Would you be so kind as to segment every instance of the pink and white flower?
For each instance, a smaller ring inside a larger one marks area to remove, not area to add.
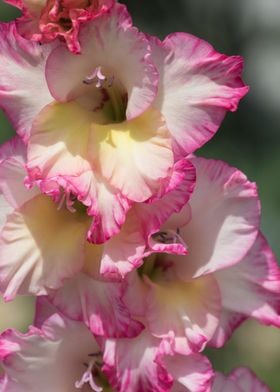
[[[104,366],[103,370],[114,389],[120,392],[168,392],[178,392],[184,390],[191,392],[210,392],[210,388],[212,383],[213,373],[211,365],[207,358],[199,354],[193,354],[186,356],[176,354],[171,356],[162,356],[160,352],[160,340],[154,337],[145,329],[141,334],[132,339],[120,339],[116,340],[108,339],[105,344],[104,355]]]
[[[254,392],[270,392],[270,390],[267,385],[266,385],[259,379],[257,377],[250,369],[243,367],[234,369],[228,376],[226,376],[219,372],[216,372],[212,389],[212,392],[222,392],[226,391],[229,392],[247,392],[251,391]]]
[[[46,302],[41,300],[38,306],[42,308],[37,315],[36,326],[32,326],[25,335],[14,330],[7,330],[0,336],[0,357],[5,373],[1,387],[1,392],[20,392],[27,391],[34,392],[39,390],[43,392],[55,391],[64,392],[74,392],[78,390],[102,392],[104,378],[102,374],[102,353],[100,345],[83,323],[78,322],[67,319],[50,307]]]
[[[238,270],[242,260],[255,242],[258,232],[260,208],[255,184],[248,181],[244,174],[220,161],[207,160],[202,158],[193,158],[192,162],[197,169],[197,184],[188,204],[180,214],[174,214],[152,238],[156,241],[171,246],[185,246],[186,250],[185,254],[155,253],[148,257],[140,269],[129,276],[130,282],[124,299],[134,315],[143,321],[153,336],[162,339],[161,351],[168,354],[176,353],[185,355],[201,351],[212,338],[220,325],[225,305],[221,285],[222,278],[217,278],[230,271]],[[250,294],[255,302],[255,311],[249,315],[266,314],[270,321],[277,325],[275,304],[277,300],[275,293],[278,282],[273,281],[262,286],[263,294],[251,290]],[[235,281],[236,291],[241,283],[236,276]],[[172,198],[172,192],[161,199]],[[275,288],[274,294],[268,291],[269,287]],[[240,303],[234,303],[237,309]],[[182,193],[185,189],[179,188]]]
[[[124,222],[128,210],[136,203],[146,202],[167,192],[174,165],[181,159],[205,143],[217,130],[227,110],[236,110],[239,100],[248,92],[241,79],[242,61],[240,57],[229,57],[219,54],[208,44],[188,34],[169,35],[162,43],[144,35],[135,28],[124,6],[116,4],[110,11],[81,26],[78,39],[81,45],[81,55],[77,56],[69,52],[63,43],[39,46],[20,37],[18,42],[13,26],[3,26],[0,38],[0,56],[4,61],[0,68],[0,98],[3,106],[28,146],[28,166],[30,184],[39,183],[42,191],[50,193],[58,198],[62,188],[66,194],[75,194],[78,200],[88,207],[88,214],[94,217],[89,239],[96,243],[104,242],[117,233]],[[31,84],[26,85],[26,80],[33,80],[33,69],[40,73],[35,89],[40,89],[41,98],[38,102],[34,102],[38,97]],[[32,52],[36,52],[35,60]]]
[[[71,196],[61,199],[59,205],[47,194],[41,194],[39,188],[26,189],[23,182],[25,176],[26,152],[26,147],[17,136],[11,141],[2,146],[0,153],[0,188],[2,195],[1,202],[0,263],[0,289],[4,294],[5,300],[12,300],[16,294],[27,294],[44,295],[61,287],[65,281],[83,271],[94,279],[97,291],[107,299],[106,291],[110,291],[110,286],[97,281],[108,280],[121,281],[126,274],[142,264],[143,257],[148,253],[155,251],[152,239],[153,234],[158,231],[163,222],[175,211],[179,211],[183,203],[188,200],[193,188],[195,177],[194,166],[187,161],[178,162],[169,182],[170,188],[169,192],[175,192],[175,203],[163,202],[164,210],[152,215],[148,225],[145,221],[152,210],[158,206],[161,201],[154,200],[153,206],[137,204],[129,211],[126,221],[119,233],[104,244],[98,245],[92,244],[86,241],[87,233],[91,223],[91,219],[86,213],[84,206]],[[176,196],[176,191],[171,191],[177,182],[183,180],[186,187],[186,191],[183,197]],[[169,251],[169,245],[161,246],[161,251]],[[184,171],[184,178],[180,177]],[[87,279],[80,276],[81,280]],[[73,285],[69,281],[67,285]],[[93,303],[97,302],[92,298]]]
[[[26,148],[18,137],[0,148],[0,171],[1,209],[0,254],[0,290],[3,294],[5,300],[11,300],[18,294],[53,295],[57,289],[64,285],[63,293],[70,293],[66,301],[71,315],[76,312],[78,300],[84,314],[84,320],[96,334],[113,337],[137,335],[143,328],[141,323],[131,319],[130,315],[121,298],[123,290],[121,283],[106,282],[100,272],[100,265],[108,259],[114,264],[122,263],[132,268],[133,264],[142,259],[146,246],[144,236],[135,232],[129,233],[130,222],[123,226],[123,231],[110,241],[103,245],[94,245],[86,242],[86,233],[91,220],[76,202],[76,211],[69,211],[64,204],[58,205],[47,195],[42,195],[38,189],[27,190],[23,184]],[[113,251],[114,247],[119,247],[123,248],[122,252]],[[73,201],[69,200],[73,209]],[[76,318],[80,320],[80,312]]]
[[[85,273],[79,273],[78,275],[64,282],[63,287],[57,290],[49,291],[48,299],[67,317],[77,321],[84,322],[91,332],[97,336],[104,336],[114,338],[130,338],[138,335],[144,328],[143,324],[139,321],[132,319],[131,315],[122,298],[125,287],[122,283],[101,281],[93,278]]]
[[[22,11],[23,15],[16,21],[18,30],[23,37],[42,43],[47,43],[59,38],[63,38],[71,52],[76,53],[80,53],[80,45],[78,39],[78,35],[81,24],[98,17],[109,10],[114,5],[114,0],[25,0],[4,0],[8,3],[18,8]]]
[[[123,339],[111,340],[95,339],[83,323],[67,319],[61,314],[46,300],[42,298],[38,300],[35,323],[25,335],[13,330],[8,330],[0,336],[0,357],[5,373],[1,383],[2,392],[8,392],[39,391],[46,392],[50,391],[69,392],[80,390],[87,391],[152,392],[177,392],[179,386],[184,386],[190,392],[208,392],[213,377],[213,373],[209,361],[202,356],[197,354],[184,357],[179,355],[168,358],[163,358],[159,356],[157,344],[159,340],[151,336],[145,331],[134,339]]]
[[[179,180],[184,183],[185,193],[178,192],[176,188],[171,191],[172,198],[164,197],[149,204],[135,204],[127,215],[127,221],[123,226],[120,233],[104,244],[104,249],[101,260],[100,266],[89,259],[84,268],[85,273],[81,273],[69,280],[63,282],[63,287],[49,293],[50,300],[67,316],[76,320],[83,320],[94,334],[113,337],[134,336],[136,331],[140,332],[142,324],[132,319],[122,299],[128,284],[127,280],[123,280],[129,272],[139,267],[143,262],[143,257],[156,252],[164,252],[180,254],[185,253],[185,247],[181,244],[170,244],[158,243],[153,236],[174,211],[179,212],[183,203],[189,199],[193,186],[194,174],[194,167],[190,166],[188,161],[181,161],[179,167],[186,167],[185,178]],[[101,275],[110,280],[122,282],[121,283],[99,282]]]
[[[227,56],[218,52],[208,43],[190,34],[182,33],[173,33],[166,37],[163,42],[154,37],[149,37],[152,48],[152,59],[156,66],[160,76],[157,95],[153,105],[164,115],[169,130],[172,136],[173,149],[177,158],[192,152],[204,145],[217,131],[227,111],[235,111],[240,100],[248,91],[241,78],[243,59],[239,56]]]

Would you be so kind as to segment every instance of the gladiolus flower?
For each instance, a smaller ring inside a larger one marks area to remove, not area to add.
[[[12,26],[1,26],[5,36],[0,43],[0,56],[4,59],[0,69],[0,98],[5,109],[28,146],[27,163],[30,184],[39,183],[42,191],[58,196],[61,191],[74,194],[80,202],[88,207],[87,213],[93,217],[93,223],[88,238],[95,243],[102,243],[117,233],[124,222],[129,209],[136,203],[148,202],[159,194],[167,193],[168,181],[176,163],[202,145],[216,132],[227,110],[236,110],[239,101],[248,90],[241,81],[242,59],[236,56],[229,57],[219,54],[207,43],[187,34],[177,34],[169,36],[162,42],[144,35],[135,28],[124,6],[117,4],[107,12],[96,19],[82,25],[80,30],[81,56],[74,55],[61,43],[40,47],[19,37]],[[39,76],[33,89],[34,69]],[[22,58],[17,54],[20,50]]]
[[[141,334],[134,338],[130,339],[120,339],[116,340],[108,339],[105,344],[104,357],[104,372],[107,376],[112,386],[119,392],[133,392],[137,391],[154,392],[178,392],[184,390],[191,392],[210,392],[210,388],[212,383],[213,373],[211,365],[207,358],[199,354],[193,354],[186,356],[177,354],[170,356],[163,356],[160,352],[160,339],[155,338],[145,329]]]
[[[0,184],[2,209],[1,210],[2,226],[0,238],[0,287],[6,300],[12,299],[17,293],[22,294],[31,293],[37,295],[43,295],[62,286],[65,279],[72,277],[81,271],[85,272],[96,280],[115,280],[120,281],[126,274],[139,266],[146,254],[154,251],[151,240],[154,233],[158,231],[161,225],[174,211],[179,211],[183,203],[188,200],[194,186],[195,172],[193,165],[186,161],[177,164],[170,180],[171,189],[178,181],[182,181],[181,173],[184,172],[184,183],[186,187],[186,191],[183,197],[179,197],[171,204],[167,202],[164,210],[154,214],[149,223],[144,222],[150,211],[157,207],[159,202],[155,200],[151,207],[147,205],[135,205],[129,212],[125,223],[119,233],[104,244],[97,245],[89,243],[86,239],[91,219],[87,214],[84,206],[71,196],[61,199],[58,204],[49,195],[41,194],[39,188],[35,187],[29,190],[24,186],[26,155],[26,147],[18,137],[2,146],[0,153]],[[162,251],[169,250],[168,246],[162,247]]]
[[[83,323],[66,318],[60,313],[45,299],[41,298],[37,303],[35,323],[25,335],[13,330],[6,330],[0,337],[0,357],[5,373],[0,382],[2,392],[12,392],[34,391],[50,392],[48,391],[70,392],[79,390],[100,392],[105,391],[133,392],[137,391],[154,392],[176,392],[179,386],[185,386],[189,392],[208,392],[213,376],[213,372],[209,361],[201,355],[196,354],[185,357],[179,355],[168,358],[160,357],[157,346],[158,340],[145,331],[135,338],[131,339],[106,340],[94,337],[88,330]]]
[[[5,373],[1,387],[1,392],[21,392],[25,391],[34,392],[39,390],[43,392],[55,391],[64,392],[74,392],[78,390],[101,392],[108,384],[102,372],[102,352],[99,344],[83,323],[78,322],[67,319],[53,309],[45,300],[41,300],[37,307],[36,326],[32,326],[25,335],[13,330],[8,330],[0,336],[0,357]]]
[[[87,320],[89,326],[94,325],[93,331],[97,334],[113,337],[137,335],[143,328],[142,324],[132,319],[121,299],[123,290],[121,283],[106,282],[100,272],[100,265],[109,258],[112,264],[125,263],[129,265],[141,260],[146,248],[146,238],[136,231],[131,233],[125,231],[134,227],[132,221],[123,227],[123,231],[112,240],[103,245],[94,245],[86,242],[86,231],[91,221],[81,205],[69,199],[58,205],[48,195],[42,195],[38,189],[27,190],[23,184],[26,148],[18,137],[2,146],[0,153],[0,189],[3,194],[1,199],[0,264],[0,290],[3,294],[5,300],[11,300],[18,294],[28,294],[41,295],[52,294],[64,284],[66,293],[68,287],[72,288],[73,294],[80,294],[70,302],[71,294],[68,299],[68,305],[71,309],[72,315],[76,310],[75,305],[80,297],[83,302],[83,309],[88,316]],[[114,251],[115,247],[123,248],[122,252]],[[71,206],[71,212],[66,206],[67,202]],[[79,293],[79,284],[84,287]],[[68,281],[72,276],[74,281]]]
[[[13,23],[0,24],[0,105],[15,126],[17,136],[0,147],[0,291],[7,302],[17,295],[38,295],[34,323],[25,334],[10,329],[0,335],[0,359],[1,363],[0,390],[4,392],[73,392],[77,390],[101,392],[172,392],[269,391],[247,368],[236,369],[227,377],[213,372],[210,362],[201,353],[206,346],[222,347],[238,325],[249,317],[280,328],[280,269],[270,248],[259,228],[260,206],[256,186],[241,172],[223,162],[194,157],[193,153],[216,133],[227,111],[235,111],[241,99],[248,91],[241,78],[243,62],[240,57],[220,54],[207,42],[186,33],[169,34],[163,41],[143,33],[134,27],[126,7],[114,0],[4,0],[22,10],[22,17]]]
[[[197,184],[188,204],[184,207],[180,214],[174,214],[153,237],[155,241],[176,247],[180,244],[186,247],[185,255],[162,253],[155,253],[148,257],[140,269],[129,276],[130,282],[126,296],[126,301],[131,313],[145,322],[150,333],[155,337],[162,339],[161,350],[166,353],[178,353],[186,355],[192,352],[201,351],[212,338],[220,324],[225,301],[224,296],[228,295],[233,300],[231,291],[227,292],[227,283],[222,290],[222,276],[232,271],[233,277],[241,267],[241,262],[256,240],[259,223],[259,203],[255,185],[249,182],[241,172],[219,161],[208,160],[201,158],[192,158],[197,171]],[[250,292],[256,308],[249,316],[258,315],[273,320],[277,325],[276,310],[277,295],[269,292],[269,284],[277,286],[274,276],[271,283],[269,277],[262,286],[263,294],[258,289]],[[236,274],[234,278],[236,291],[240,283]],[[172,198],[172,192],[161,199]],[[262,287],[261,279],[255,281]],[[240,303],[236,303],[236,311]]]

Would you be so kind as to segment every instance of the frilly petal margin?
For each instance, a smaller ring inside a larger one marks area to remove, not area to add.
[[[192,194],[195,184],[195,169],[191,162],[187,160],[181,160],[176,163],[167,181],[162,183],[162,187],[159,191],[157,195],[146,203],[135,203],[127,215],[126,220],[119,234],[112,238],[105,245],[105,250],[103,259],[102,259],[100,272],[106,277],[119,277],[123,278],[134,269],[139,267],[143,262],[143,258],[153,253],[160,252],[165,252],[179,254],[185,254],[186,250],[185,245],[179,244],[164,244],[157,241],[153,238],[153,234],[159,232],[173,213],[179,213]],[[186,215],[186,208],[181,214]],[[116,264],[116,259],[120,260]]]
[[[18,136],[0,147],[0,189],[2,194],[1,201],[1,215],[2,225],[0,233],[0,289],[6,301],[14,298],[16,294],[31,294],[42,295],[47,294],[49,289],[54,289],[60,287],[64,279],[73,275],[83,268],[84,264],[86,237],[87,230],[90,224],[90,219],[86,215],[83,217],[73,214],[66,209],[57,209],[58,205],[50,197],[41,194],[39,189],[27,190],[23,183],[25,175],[26,147]]]
[[[26,141],[28,141],[32,122],[37,114],[40,112],[43,107],[53,101],[46,82],[44,69],[47,57],[54,45],[47,45],[41,46],[38,44],[27,40],[23,38],[18,34],[15,23],[0,23],[0,106],[5,112],[14,126],[18,134]]]
[[[214,375],[210,361],[204,356],[199,354],[193,354],[186,356],[176,354],[172,356],[167,356],[158,358],[157,361],[163,364],[163,365],[168,371],[173,380],[173,384],[170,392],[210,392]]]
[[[122,337],[131,338],[139,334],[144,327],[140,322],[132,319],[122,300],[123,290],[123,283],[114,283],[95,280],[82,272],[70,280],[64,282],[64,286],[60,289],[49,294],[49,297],[53,304],[64,314],[74,320],[81,321],[85,323],[95,335],[113,338],[120,338]]]
[[[100,268],[100,272],[105,278],[117,280],[123,279],[128,273],[142,265],[144,257],[156,252],[167,252],[183,254],[186,252],[185,246],[178,244],[162,244],[153,239],[153,234],[161,230],[161,228],[173,213],[179,213],[184,205],[189,199],[195,184],[195,169],[191,162],[187,160],[182,160],[176,163],[167,181],[162,183],[162,188],[157,195],[146,203],[135,203],[127,214],[126,219],[119,233],[104,244],[104,250]],[[180,190],[176,187],[181,184]],[[157,199],[160,195],[161,199]]]
[[[166,244],[158,242],[152,235],[166,228],[175,229],[178,221],[186,223],[191,219],[191,211],[187,204],[194,190],[196,183],[196,171],[194,166],[189,159],[183,159],[176,162],[168,178],[163,182],[157,194],[146,203],[139,204],[134,207],[142,228],[143,232],[148,239],[147,250],[145,256],[158,252],[163,252],[179,254],[186,254],[186,248],[184,244]]]
[[[45,299],[41,298],[36,308],[43,314],[39,315],[40,321],[40,325],[30,327],[29,331],[23,334],[14,330],[6,330],[0,337],[0,357],[5,373],[3,381],[4,388],[0,392],[19,392],[26,391],[35,392],[39,389],[43,392],[53,391],[68,392],[76,392],[75,382],[79,380],[85,371],[83,363],[88,360],[89,354],[99,352],[100,348],[93,336],[83,323],[69,320],[65,318],[49,305]]]
[[[114,0],[90,0],[87,7],[85,2],[81,9],[80,0],[66,1],[58,4],[56,0],[46,1],[48,0],[35,2],[31,0],[3,0],[6,2],[20,9],[23,15],[16,20],[18,31],[24,38],[45,44],[49,42],[53,41],[57,38],[64,39],[70,51],[76,54],[80,54],[80,44],[78,38],[79,29],[81,24],[98,17],[109,10],[114,5]]]
[[[189,250],[186,262],[177,263],[178,273],[185,277],[194,278],[229,267],[239,262],[246,254],[253,244],[258,234],[260,218],[260,204],[255,183],[249,181],[242,172],[222,161],[200,158],[191,158],[197,172],[197,180],[195,189],[190,200],[190,205],[192,213],[192,217],[189,223],[180,229],[181,236],[188,246]]]
[[[240,100],[248,91],[241,78],[243,63],[242,57],[237,56],[229,57],[219,53],[208,43],[190,34],[184,33],[175,33],[166,37],[163,42],[154,37],[150,37],[150,42],[152,46],[152,58],[160,74],[159,91],[154,104],[163,114],[173,138],[175,155],[179,158],[193,152],[204,144],[215,134],[228,110],[235,111]]]
[[[204,356],[197,354],[193,354],[186,356],[179,355],[167,356],[162,356],[159,351],[159,344],[160,340],[155,338],[146,329],[138,337],[131,339],[107,340],[105,344],[104,359],[104,365],[103,370],[113,387],[119,392],[177,392],[185,390],[189,392],[210,392],[210,387],[212,382],[213,374],[210,362]]]
[[[151,335],[145,330],[140,335],[133,339],[129,339],[107,340],[105,344],[104,355],[104,365],[103,370],[111,384],[118,392],[164,392],[169,391],[172,384],[172,381],[166,370],[160,365],[156,361],[158,353],[158,345],[159,341]]]
[[[253,246],[243,260],[232,267],[219,271],[214,274],[221,291],[222,303],[222,320],[209,345],[216,347],[222,347],[231,336],[233,332],[242,322],[248,318],[254,318],[261,323],[265,325],[271,325],[280,328],[280,270],[275,257],[266,240],[260,232]]]
[[[130,281],[124,296],[124,300],[133,317],[143,320],[147,326],[147,328],[152,335],[160,340],[160,354],[165,355],[172,355],[176,354],[187,355],[200,352],[205,348],[206,344],[210,341],[218,326],[221,308],[221,300],[218,285],[213,277],[207,276],[187,282],[177,279],[167,282],[163,280],[155,283],[151,281],[148,277],[144,275],[142,280],[136,272],[129,276]]]
[[[124,221],[126,213],[134,202],[141,202],[161,193],[169,191],[179,179],[171,175],[174,163],[169,134],[161,115],[155,110],[148,111],[143,115],[132,120],[110,126],[92,125],[94,114],[83,109],[76,102],[61,104],[57,103],[45,108],[33,123],[32,132],[27,154],[29,179],[30,184],[38,182],[42,191],[55,194],[59,193],[59,187],[63,188],[67,194],[72,192],[80,201],[88,207],[88,214],[94,217],[93,224],[90,230],[89,239],[96,243],[104,242],[117,233]],[[148,165],[154,166],[152,171],[146,169]],[[96,132],[95,139],[92,135]]]
[[[65,278],[70,277],[80,271],[83,266],[84,249],[87,227],[87,218],[79,222],[73,214],[66,210],[57,210],[57,205],[48,197],[40,194],[24,204],[21,208],[16,210],[9,215],[0,233],[0,290],[4,295],[5,300],[12,300],[18,294],[25,294],[46,295],[48,290],[60,288]],[[47,217],[46,221],[41,217]]]
[[[177,353],[184,355],[200,352],[204,349],[206,345],[211,339],[218,326],[221,308],[221,301],[219,289],[214,279],[210,276],[206,276],[189,282],[176,281],[169,283],[153,283],[146,278],[149,290],[145,300],[146,306],[145,317],[149,331],[154,336],[162,339],[161,349],[162,353],[169,354]]]
[[[64,189],[66,194],[72,194],[76,195],[78,200],[86,206],[88,215],[94,217],[87,234],[88,240],[95,244],[100,244],[104,243],[119,233],[126,219],[127,213],[131,207],[132,202],[122,195],[120,191],[112,186],[103,178],[97,174],[94,174],[90,169],[78,176],[58,176],[46,181],[40,181],[41,190],[60,198],[60,186]]]

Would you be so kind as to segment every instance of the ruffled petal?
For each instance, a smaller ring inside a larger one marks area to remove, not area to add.
[[[57,183],[63,188],[77,196],[78,200],[89,207],[88,214],[96,217],[90,230],[89,239],[96,243],[101,243],[117,233],[124,222],[126,214],[133,201],[144,201],[154,195],[161,195],[173,188],[181,179],[177,169],[173,170],[174,176],[170,175],[173,163],[173,155],[170,145],[169,134],[159,113],[155,111],[150,111],[133,120],[119,124],[109,126],[93,125],[95,114],[84,109],[76,102],[61,104],[52,104],[42,111],[34,123],[28,151],[28,169],[30,182],[40,182],[43,191],[44,182]],[[177,172],[178,179],[174,178]],[[148,167],[153,167],[152,172]]]
[[[159,70],[160,78],[158,95],[154,104],[162,113],[165,117],[174,142],[174,147],[177,157],[181,157],[196,150],[211,138],[219,127],[227,110],[236,111],[239,101],[248,91],[241,79],[243,62],[241,57],[237,56],[228,57],[215,51],[210,44],[194,36],[184,33],[175,33],[168,36],[161,42],[155,38],[151,39],[153,54],[152,58]]]
[[[60,186],[67,194],[71,193],[76,196],[78,200],[88,207],[88,215],[95,216],[89,233],[89,239],[96,243],[102,243],[118,232],[125,219],[126,213],[130,207],[130,201],[100,175],[89,160],[88,147],[88,142],[91,124],[95,115],[85,110],[75,102],[66,104],[53,104],[42,111],[34,123],[32,134],[28,150],[28,170],[30,183],[39,183],[42,191],[51,194],[60,194]]]
[[[67,44],[69,50],[77,54],[80,52],[80,45],[77,37],[79,32],[80,24],[98,17],[109,10],[114,5],[114,0],[94,0],[84,1],[78,0],[64,1],[59,3],[55,0],[4,0],[8,3],[18,8],[22,11],[22,16],[16,20],[19,33],[27,39],[43,43],[51,42],[57,38],[64,39]]]
[[[163,243],[160,239],[160,234],[161,230],[165,230],[165,225],[169,227],[172,223],[173,217],[170,218],[173,212],[180,217],[180,221],[186,222],[190,219],[188,207],[181,211],[182,207],[189,198],[194,187],[195,181],[195,170],[192,164],[188,160],[177,161],[166,184],[162,184],[164,191],[164,196],[160,199],[157,198],[162,195],[163,190],[159,190],[158,195],[147,202],[134,204],[126,216],[126,220],[119,233],[106,242],[102,259],[100,272],[106,277],[112,279],[124,278],[128,273],[142,265],[144,257],[157,252],[165,252],[179,254],[186,254],[186,249],[185,244],[181,244],[174,239],[175,243]],[[182,187],[178,190],[178,184]],[[169,223],[165,223],[169,217]]]
[[[48,106],[39,114],[33,124],[30,140],[27,153],[29,174],[31,179],[39,179],[47,180],[59,175],[70,176],[78,176],[87,170],[92,169],[87,159],[87,153],[89,133],[91,124],[94,118],[94,114],[85,110],[78,104],[74,103],[62,104],[56,103]]]
[[[36,392],[39,390],[43,392],[55,391],[64,392],[76,392],[75,382],[80,379],[85,369],[83,363],[89,359],[89,354],[98,352],[100,350],[95,340],[84,324],[64,319],[60,314],[57,313],[50,316],[45,323],[42,330],[32,326],[27,334],[22,334],[14,330],[9,330],[3,333],[0,338],[0,347],[6,347],[6,352],[4,356],[0,348],[3,367],[5,371],[5,380],[3,392],[20,392],[25,391]]]
[[[173,165],[173,155],[170,136],[164,120],[158,111],[151,109],[142,115],[132,120],[118,124],[100,125],[93,125],[90,136],[89,153],[93,158],[93,165],[111,184],[122,192],[122,194],[131,200],[138,202],[143,202],[152,196],[159,187],[159,183],[167,177]]]
[[[86,233],[90,223],[89,219],[86,215],[82,217],[78,214],[72,214],[66,208],[60,209],[50,197],[41,195],[37,187],[29,190],[22,184],[25,174],[26,148],[20,139],[16,137],[2,146],[0,150],[0,188],[12,208],[1,200],[2,220],[4,225],[1,232],[0,246],[0,286],[6,300],[12,299],[18,293],[24,294],[29,293],[46,294],[49,289],[58,287],[64,278],[73,274],[80,269],[84,262],[84,249],[86,242]],[[46,221],[41,218],[48,216]]]
[[[221,291],[222,302],[224,318],[223,322],[219,327],[214,340],[212,344],[216,346],[222,346],[231,335],[234,329],[246,318],[254,318],[266,325],[273,325],[280,328],[280,269],[277,263],[276,259],[263,236],[260,233],[255,243],[251,249],[242,261],[232,267],[216,272],[215,275]]]
[[[195,168],[189,160],[183,159],[176,162],[169,177],[162,186],[158,193],[146,203],[137,204],[133,208],[137,215],[141,229],[148,241],[145,255],[147,256],[152,253],[161,252],[184,254],[186,253],[186,245],[176,241],[176,235],[173,243],[165,243],[159,239],[161,233],[167,230],[172,230],[176,232],[177,228],[189,222],[191,218],[191,211],[187,203],[191,196],[195,186],[196,175]]]
[[[80,54],[80,44],[78,38],[79,29],[81,24],[98,17],[109,10],[114,3],[114,0],[91,0],[86,2],[82,2],[78,0],[74,1],[65,1],[59,4],[54,0],[52,1],[48,1],[40,11],[41,11],[38,16],[33,23],[34,27],[30,30],[29,23],[22,22],[20,31],[24,36],[44,43],[53,41],[58,37],[64,39],[70,51],[76,54]],[[34,17],[31,18],[31,24]]]
[[[180,230],[180,235],[188,246],[189,252],[185,262],[177,263],[178,273],[186,277],[197,277],[235,264],[243,258],[254,242],[258,232],[260,212],[259,202],[255,183],[250,183],[243,173],[221,161],[209,160],[201,158],[191,159],[197,170],[197,181],[195,190],[190,200],[190,204],[192,212],[192,220]]]
[[[166,367],[173,380],[172,392],[210,392],[211,390],[212,381],[214,374],[210,363],[208,359],[202,355],[196,354],[191,354],[187,356],[183,356],[178,354],[173,355],[175,356],[168,356],[163,358],[162,361]]]
[[[126,218],[127,213],[131,207],[132,202],[122,195],[120,191],[112,186],[101,176],[92,172],[92,170],[88,170],[79,176],[69,177],[62,177],[58,182],[65,187],[65,183],[68,183],[67,189],[77,196],[78,200],[88,207],[87,213],[91,216],[93,216],[93,220],[88,232],[88,240],[93,243],[100,244],[105,242],[114,236],[118,234]]]
[[[70,277],[82,268],[83,264],[84,249],[87,227],[89,223],[87,217],[80,217],[64,209],[58,210],[56,205],[48,196],[40,195],[27,202],[19,209],[14,211],[8,218],[1,232],[0,241],[0,287],[6,301],[14,298],[16,294],[26,294],[31,293],[37,295],[47,294],[49,289],[56,289],[62,285],[63,279]]]
[[[118,338],[123,337],[133,337],[139,334],[143,327],[141,323],[132,319],[127,309],[122,301],[122,293],[123,289],[121,284],[117,283],[104,282],[95,280],[84,274],[79,274],[74,278],[65,282],[63,287],[50,296],[53,303],[67,316],[76,320],[83,321],[95,335]]]
[[[165,392],[170,390],[171,380],[167,372],[163,370],[161,366],[156,361],[158,353],[158,340],[152,336],[145,330],[137,337],[133,339],[128,339],[108,340],[105,345],[104,360],[105,363],[102,369],[107,376],[113,388],[115,388],[120,392]]]
[[[115,280],[121,280],[130,272],[141,265],[143,261],[142,260],[145,254],[148,237],[141,231],[141,224],[135,212],[135,208],[134,207],[128,212],[125,223],[123,225],[119,233],[111,238],[104,245],[104,251],[102,257],[100,268],[100,272],[106,279]]]
[[[46,59],[52,47],[48,45],[41,46],[38,44],[24,39],[18,34],[14,23],[0,24],[0,105],[4,110],[13,124],[19,135],[26,141],[29,137],[31,125],[34,119],[44,106],[45,106],[54,100],[49,92],[45,78],[44,70]]]
[[[108,12],[97,19],[82,26],[78,37],[81,44],[81,56],[72,55],[62,44],[52,53],[48,60],[46,74],[49,87],[54,97],[60,101],[70,100],[82,95],[89,90],[89,86],[81,87],[83,80],[97,68],[100,67],[109,73],[109,76],[120,82],[125,88],[128,98],[126,117],[130,119],[143,113],[150,105],[156,96],[158,77],[156,69],[149,59],[150,51],[147,39],[133,25],[125,6],[118,4]]]
[[[220,294],[215,281],[211,276],[207,276],[189,282],[175,281],[171,282],[153,283],[146,278],[146,282],[150,285],[150,291],[146,297],[146,318],[149,331],[156,337],[163,339],[162,351],[167,353],[174,352],[186,355],[197,352],[202,350],[213,335],[217,327],[219,320],[221,306],[220,301]]]

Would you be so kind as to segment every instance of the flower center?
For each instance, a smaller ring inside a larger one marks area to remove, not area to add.
[[[89,74],[84,77],[83,82],[88,87],[88,94],[86,94],[90,101],[92,94],[97,94],[101,95],[101,103],[93,110],[96,112],[101,110],[103,114],[103,118],[102,123],[118,123],[122,122],[126,119],[127,95],[126,91],[124,87],[120,81],[115,76],[113,71],[108,70],[103,67],[99,65]]]
[[[88,354],[89,360],[83,364],[86,368],[86,370],[82,376],[81,379],[75,382],[75,388],[82,389],[85,385],[89,385],[92,391],[99,392],[108,392],[113,391],[106,377],[102,371],[102,355],[101,351],[96,353]]]

